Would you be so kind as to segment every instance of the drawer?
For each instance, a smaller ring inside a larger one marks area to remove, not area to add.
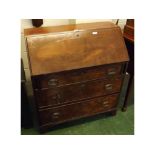
[[[102,79],[90,81],[69,85],[67,85],[53,89],[48,89],[35,91],[36,96],[38,105],[41,108],[58,105],[65,104],[71,102],[87,99],[96,97],[110,94],[114,93],[118,93],[120,90],[122,81],[122,77],[118,77],[114,79],[113,78],[107,79]]]
[[[36,103],[38,108],[45,108],[50,106],[59,105],[60,103],[59,98],[60,100],[60,97],[59,92],[53,89],[49,89],[51,90],[38,91],[34,91],[35,99]]]
[[[115,109],[117,104],[118,94],[114,94],[116,95],[111,95],[104,97],[102,97],[77,103],[63,106],[54,108],[41,110],[39,111],[39,115],[40,125],[42,125],[43,126],[51,123],[56,124],[60,122],[64,122],[68,120],[72,120],[78,118],[89,116],[99,113],[105,112],[106,111],[110,111],[110,109]]]
[[[34,84],[34,88],[39,89],[49,88],[57,86],[68,85],[66,84],[76,83],[84,81],[88,81],[90,80],[103,78],[107,76],[112,76],[119,75],[121,71],[122,64],[112,64],[114,65],[101,66],[88,68],[86,69],[75,70],[58,73],[53,74],[49,75],[37,76],[39,77],[34,78],[33,82]]]

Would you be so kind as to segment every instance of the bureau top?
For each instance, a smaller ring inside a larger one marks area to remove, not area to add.
[[[33,76],[37,75],[63,71],[88,67],[113,63],[125,62],[129,60],[127,51],[122,35],[121,29],[113,23],[107,22],[100,22],[98,23],[89,23],[73,25],[58,26],[26,29],[24,31],[26,38],[30,64],[31,75]]]
[[[29,35],[44,34],[58,32],[70,31],[79,30],[88,29],[86,30],[90,29],[103,28],[108,28],[117,27],[116,25],[111,22],[98,22],[94,23],[90,23],[74,24],[66,25],[54,26],[46,27],[32,28],[26,29],[24,30],[24,34],[25,36]]]

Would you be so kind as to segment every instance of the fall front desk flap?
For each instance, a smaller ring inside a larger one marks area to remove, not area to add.
[[[121,62],[125,62],[129,60],[127,50],[125,45],[120,27],[119,27],[114,24],[110,22],[101,22],[97,23],[93,23],[70,25],[50,27],[35,28],[27,29],[24,31],[26,38],[29,57],[30,62],[31,74],[32,76],[51,73],[64,71],[66,70],[70,70],[87,67]]]

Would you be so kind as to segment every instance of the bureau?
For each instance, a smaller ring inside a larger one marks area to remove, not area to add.
[[[100,22],[98,23],[93,23],[69,25],[50,27],[46,27],[26,29],[24,31],[26,39],[32,83],[35,101],[34,108],[37,127],[41,132],[49,129],[58,124],[70,121],[103,113],[107,113],[116,114],[118,100],[124,76],[126,71],[127,63],[129,60],[127,50],[122,35],[121,29],[113,23],[107,22]]]

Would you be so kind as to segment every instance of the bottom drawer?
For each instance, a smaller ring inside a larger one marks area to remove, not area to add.
[[[40,110],[39,113],[40,126],[45,126],[49,124],[57,124],[61,122],[65,122],[65,121],[83,117],[88,116],[99,113],[107,111],[116,107],[117,103],[118,94],[114,94],[116,95],[111,95],[104,97],[102,97],[85,101],[72,104],[68,105],[60,106],[62,107],[57,107],[49,109]]]

